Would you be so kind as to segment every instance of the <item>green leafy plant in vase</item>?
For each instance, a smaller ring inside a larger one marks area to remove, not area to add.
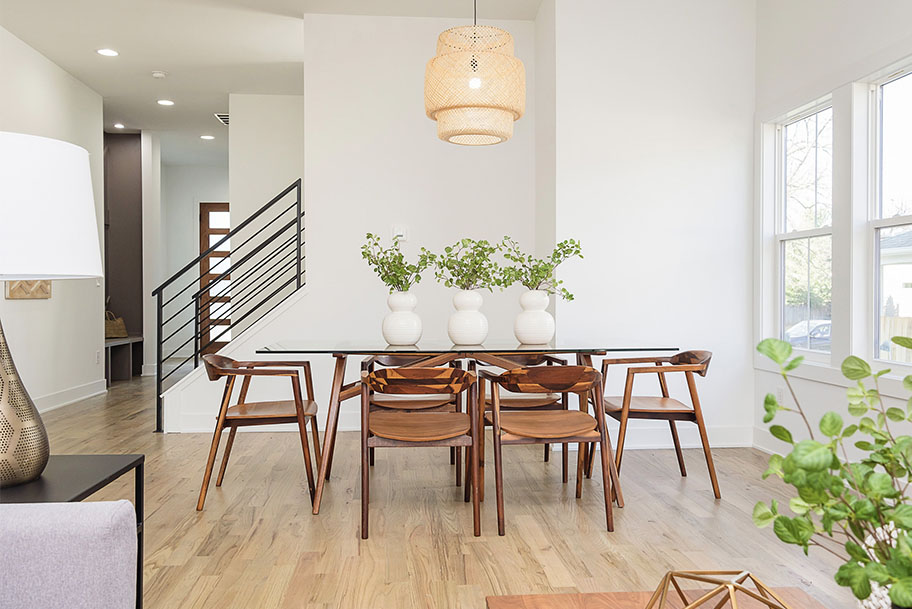
[[[365,242],[361,248],[362,256],[389,289],[390,293],[387,302],[390,311],[384,318],[382,325],[382,335],[389,345],[411,345],[417,343],[422,334],[422,321],[415,311],[417,304],[417,298],[409,289],[421,280],[421,273],[429,267],[432,261],[423,251],[416,263],[409,263],[401,251],[399,237],[394,237],[390,246],[386,247],[382,245],[379,237],[371,233],[367,233]]]
[[[478,290],[483,289],[491,290],[495,285],[500,285],[501,278],[499,265],[492,259],[498,248],[487,241],[464,238],[452,245],[446,247],[442,253],[435,254],[422,249],[422,255],[433,262],[437,279],[446,286],[460,290],[453,296],[453,303],[456,310],[450,317],[448,323],[448,335],[455,345],[473,345],[483,343],[488,333],[488,321],[480,310],[484,300]]]
[[[562,285],[563,281],[556,278],[556,270],[559,265],[573,257],[583,258],[580,243],[575,240],[565,240],[558,243],[550,255],[544,258],[536,258],[530,254],[523,252],[516,241],[509,237],[504,237],[500,245],[504,258],[512,263],[501,270],[500,286],[505,287],[518,283],[528,289],[520,298],[521,311],[514,322],[514,334],[521,344],[546,344],[553,338],[555,330],[554,317],[546,310],[551,295],[556,295],[565,300],[573,300],[574,296]]]
[[[760,527],[772,526],[776,536],[785,543],[800,546],[807,555],[811,547],[837,556],[843,563],[835,573],[835,582],[851,589],[862,609],[912,608],[912,502],[909,491],[912,480],[912,436],[898,434],[899,425],[912,421],[912,398],[908,401],[905,409],[887,406],[881,397],[880,378],[890,370],[873,371],[868,363],[854,355],[846,358],[841,365],[842,375],[856,383],[847,390],[849,425],[835,410],[825,413],[814,427],[798,401],[788,375],[803,362],[803,356],[793,357],[789,342],[766,338],[756,349],[777,364],[794,402],[794,407],[780,404],[773,394],[766,395],[764,402],[764,423],[771,423],[782,411],[797,415],[806,438],[798,440],[787,427],[777,424],[769,426],[772,435],[791,447],[787,455],[773,454],[763,478],[775,475],[792,487],[795,495],[789,502],[787,516],[776,501],[757,503],[753,511],[753,522]],[[906,348],[912,348],[912,338],[894,337],[892,342]],[[857,459],[850,458],[847,448],[850,441],[860,454]],[[903,387],[912,391],[912,375],[903,379]]]

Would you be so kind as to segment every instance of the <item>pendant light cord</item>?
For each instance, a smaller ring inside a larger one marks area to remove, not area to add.
[[[474,25],[477,26],[477,0],[473,0],[474,10]]]

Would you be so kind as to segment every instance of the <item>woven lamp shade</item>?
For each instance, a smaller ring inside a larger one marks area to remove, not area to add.
[[[523,63],[514,56],[513,38],[507,31],[491,26],[470,25],[453,28],[445,31],[439,35],[436,56],[427,63],[425,82],[425,108],[428,117],[438,122],[438,138],[455,144],[468,145],[488,145],[504,142],[513,135],[513,122],[523,116],[525,108],[525,73]]]

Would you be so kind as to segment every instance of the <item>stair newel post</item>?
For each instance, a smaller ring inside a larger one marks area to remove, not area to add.
[[[201,311],[200,304],[200,296],[198,293],[194,298],[195,313],[194,316],[194,367],[199,366],[200,343],[201,339],[200,334],[200,325],[201,327],[200,318]]]
[[[302,264],[302,182],[300,178],[296,182],[296,288],[301,288]]]
[[[156,326],[157,330],[156,351],[156,399],[157,403],[156,414],[156,432],[163,432],[162,393],[163,371],[163,289],[160,288],[156,294],[156,303],[157,319]]]

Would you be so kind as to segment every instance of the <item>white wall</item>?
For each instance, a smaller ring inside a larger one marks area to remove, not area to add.
[[[103,288],[100,280],[53,281],[51,300],[9,301],[0,296],[0,315],[19,373],[38,408],[43,411],[105,391],[103,360]],[[100,96],[4,29],[0,27],[0,79],[7,94],[0,96],[0,130],[24,133],[60,139],[88,149],[100,235],[103,207],[103,139],[102,100]]]
[[[255,348],[278,340],[295,338],[337,340],[372,338],[381,343],[380,324],[385,312],[386,290],[359,256],[365,232],[375,232],[389,239],[393,223],[407,224],[411,236],[404,250],[413,257],[422,244],[436,250],[464,236],[497,240],[508,233],[531,249],[534,245],[535,171],[535,35],[533,22],[501,22],[515,37],[517,55],[526,65],[528,85],[527,113],[516,125],[513,139],[494,147],[470,148],[446,144],[436,138],[436,125],[423,114],[423,84],[425,63],[434,55],[437,35],[455,24],[449,19],[307,15],[304,20],[305,90],[303,120],[304,161],[296,167],[303,170],[307,235],[307,295],[294,301],[267,327],[249,332],[226,350],[235,357],[253,357]],[[300,141],[293,99],[282,114],[279,101],[266,96],[231,95],[230,184],[233,222],[244,219],[236,212],[245,199],[257,207],[297,176],[281,151],[294,156],[293,143]],[[212,413],[218,405],[218,391],[198,375],[184,382],[183,391],[166,394],[166,425],[169,430],[210,430]],[[428,340],[445,339],[451,294],[428,274],[415,290]],[[512,338],[512,322],[521,288],[502,293],[486,294],[484,310],[490,321],[492,338]],[[332,371],[330,357],[313,357],[317,398],[325,413]],[[343,406],[342,428],[357,428],[357,405],[352,401]],[[267,118],[276,127],[257,131]]]
[[[535,97],[536,108],[535,177],[535,255],[541,257],[550,254],[555,244],[556,202],[555,198],[556,158],[556,47],[555,0],[542,0],[535,22],[536,85],[532,93]]]
[[[560,340],[711,350],[715,354],[707,377],[697,381],[713,446],[752,444],[753,389],[751,329],[752,311],[751,267],[753,124],[755,45],[755,3],[751,0],[607,2],[556,1],[556,166],[557,240],[572,237],[581,240],[586,260],[565,265],[560,274],[577,300],[558,304]],[[627,437],[632,446],[672,446],[667,424],[637,423]],[[620,394],[624,375],[618,371],[609,376],[609,394]],[[697,444],[694,426],[682,425],[682,442]],[[638,388],[657,391],[655,379],[642,379]],[[683,382],[671,388],[680,394]]]
[[[796,372],[795,391],[814,422],[828,410],[845,411],[845,381],[838,370],[843,357],[851,353],[868,359],[873,342],[866,324],[871,290],[866,229],[868,189],[866,183],[867,120],[859,120],[858,108],[867,104],[865,87],[851,85],[912,56],[912,35],[908,26],[912,17],[912,4],[903,0],[878,0],[864,3],[847,0],[805,0],[799,4],[784,0],[767,0],[758,3],[757,106],[758,133],[762,122],[775,120],[785,113],[833,93],[834,119],[834,238],[849,246],[833,251],[834,269],[834,355],[829,362],[807,363]],[[755,254],[754,271],[757,294],[754,340],[776,334],[768,298],[774,270],[770,266],[767,240],[771,238],[769,210],[763,211],[759,188],[756,195]],[[769,450],[782,450],[784,445],[773,439],[762,422],[762,403],[765,393],[788,395],[782,379],[761,356],[755,356],[755,444]],[[882,377],[881,389],[884,396],[907,396],[898,378]],[[798,419],[780,415],[781,421],[797,432],[801,427]],[[852,325],[840,330],[836,324]]]
[[[142,243],[143,251],[143,293],[144,297],[143,314],[143,333],[144,337],[143,352],[143,375],[152,375],[156,373],[157,351],[157,309],[156,298],[152,296],[152,292],[164,279],[164,254],[162,246],[161,152],[160,141],[157,132],[143,131],[141,135],[143,217]]]

